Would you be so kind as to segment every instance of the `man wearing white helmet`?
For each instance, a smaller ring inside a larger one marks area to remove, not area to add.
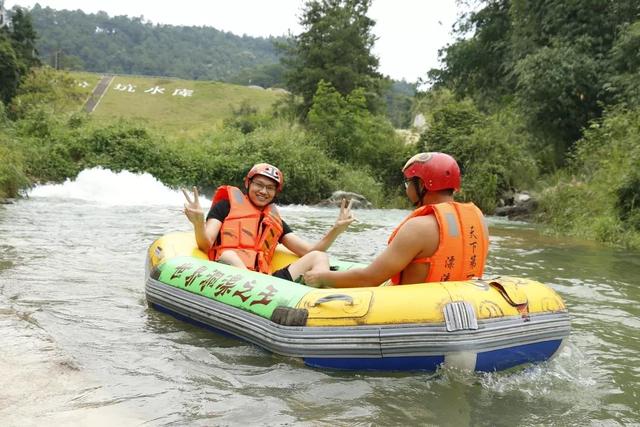
[[[390,237],[388,246],[368,267],[338,272],[313,269],[304,274],[305,284],[317,286],[343,287],[375,286],[390,279],[393,285],[429,282],[468,280],[481,277],[488,250],[488,231],[481,211],[472,203],[459,203],[454,201],[453,193],[460,189],[461,180],[459,166],[453,157],[443,153],[420,153],[408,160],[402,170],[405,179],[406,195],[417,208],[396,228]]]
[[[284,183],[284,176],[278,168],[269,164],[261,163],[253,166],[244,179],[245,193],[233,186],[221,186],[216,190],[206,221],[199,203],[198,189],[193,187],[194,199],[183,189],[187,202],[184,206],[184,213],[193,225],[197,243],[200,249],[209,255],[209,259],[275,276],[287,280],[294,281],[311,268],[317,271],[329,270],[329,260],[325,252],[333,242],[354,220],[351,211],[351,204],[343,200],[339,216],[335,224],[320,241],[312,245],[294,234],[289,226],[281,218],[276,207],[273,203],[275,196],[282,190]],[[279,271],[272,272],[271,262],[277,246],[279,242],[301,258]]]

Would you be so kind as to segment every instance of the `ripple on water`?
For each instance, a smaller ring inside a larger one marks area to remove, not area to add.
[[[11,369],[4,369],[20,387],[0,391],[0,399],[13,405],[0,411],[3,423],[18,425],[37,416],[45,423],[92,425],[123,413],[127,421],[113,424],[186,425],[331,425],[513,425],[590,425],[596,420],[612,424],[630,421],[639,410],[636,386],[640,381],[637,334],[640,302],[636,278],[640,276],[637,256],[540,236],[534,227],[490,220],[492,239],[487,274],[524,276],[549,284],[565,299],[571,315],[573,331],[567,345],[553,361],[514,372],[476,374],[447,370],[436,373],[362,373],[323,371],[305,367],[300,360],[269,354],[253,345],[184,323],[146,307],[143,279],[145,250],[154,238],[169,231],[190,230],[177,199],[165,205],[116,204],[56,197],[34,197],[3,208],[0,218],[0,262],[9,262],[0,272],[0,329]],[[386,238],[408,211],[357,210],[358,224],[334,243],[331,255],[366,263],[386,247]],[[282,208],[283,216],[301,236],[313,241],[334,223],[338,209],[289,206]]]

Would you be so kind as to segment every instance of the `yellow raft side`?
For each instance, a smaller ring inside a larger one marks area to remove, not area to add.
[[[193,233],[175,232],[167,234],[153,242],[153,244],[149,247],[147,255],[151,266],[155,267],[163,261],[169,259],[179,256],[190,256],[201,259],[207,260],[208,256],[198,249],[194,234]]]
[[[567,310],[560,297],[549,287],[533,280],[508,278],[504,280],[502,278],[497,280],[501,285],[518,284],[517,289],[512,287],[506,291],[507,297],[488,281],[476,281],[429,283],[411,285],[341,289],[320,289],[309,292],[298,304],[298,308],[306,308],[309,312],[308,326],[333,326],[367,324],[430,323],[444,322],[444,305],[456,301],[465,301],[473,306],[478,319],[486,319],[528,315],[530,314],[556,312]],[[345,299],[337,299],[316,306],[316,301],[331,295],[344,295]],[[352,304],[347,296],[353,299]]]
[[[155,241],[148,249],[148,256],[152,267],[156,266],[164,260],[173,258],[179,256],[190,256],[201,259],[208,260],[208,255],[198,249],[194,234],[185,232],[173,232],[165,235]],[[282,268],[293,262],[299,258],[284,247],[279,246],[273,260],[274,270]]]
[[[297,308],[308,309],[307,326],[347,326],[371,324],[407,324],[444,322],[444,308],[446,304],[457,301],[465,301],[473,307],[478,320],[565,311],[566,307],[558,294],[549,287],[536,281],[520,278],[503,277],[493,280],[482,280],[458,282],[439,282],[397,286],[386,286],[359,288],[325,289],[309,288],[309,292],[298,303]],[[207,260],[208,256],[198,249],[193,233],[177,232],[165,235],[150,246],[148,256],[152,267],[167,259],[179,256],[191,256]],[[274,269],[279,269],[296,260],[296,256],[280,246],[274,258]]]

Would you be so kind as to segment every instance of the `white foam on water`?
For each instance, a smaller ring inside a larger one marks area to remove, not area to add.
[[[184,204],[185,199],[181,191],[172,189],[168,187],[148,173],[137,174],[126,171],[117,172],[97,167],[84,170],[73,180],[69,179],[61,184],[49,184],[37,186],[28,192],[28,196],[32,198],[62,198],[79,200],[113,206],[131,206],[168,205],[180,207]],[[201,206],[206,207],[212,203],[204,197],[200,197]]]

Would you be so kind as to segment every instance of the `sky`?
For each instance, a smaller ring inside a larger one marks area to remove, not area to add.
[[[161,24],[207,26],[239,35],[260,36],[298,34],[303,30],[298,23],[305,0],[183,0],[171,2],[151,0],[5,0],[5,8],[9,9],[16,5],[29,8],[37,3],[59,10],[66,9],[73,10],[80,9],[87,13],[105,12],[111,16],[124,15],[131,17],[143,17],[147,21]],[[460,10],[456,4],[456,0],[373,0],[368,16],[377,22],[372,31],[378,38],[372,51],[380,60],[379,72],[394,79],[414,82],[421,78],[425,79],[428,70],[439,66],[437,51],[453,40],[451,29]]]

